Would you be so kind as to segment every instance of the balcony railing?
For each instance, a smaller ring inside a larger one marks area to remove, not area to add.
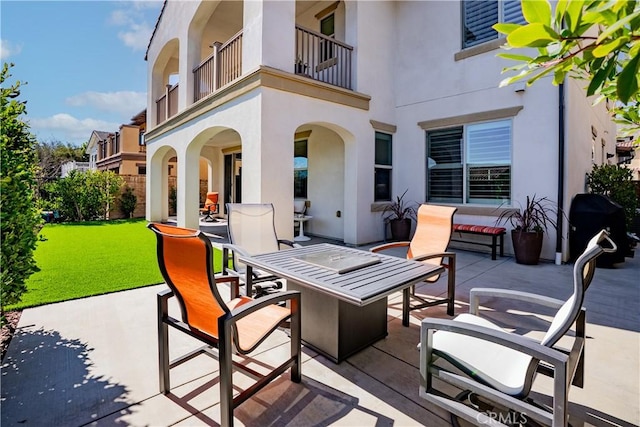
[[[164,94],[156,100],[156,123],[158,124],[163,122],[177,113],[178,105],[178,88],[179,84],[177,82],[174,86],[166,85],[166,89]]]
[[[352,79],[351,68],[353,47],[317,32],[296,25],[296,60],[294,66],[294,73],[312,78],[312,79],[348,89],[352,89]]]
[[[214,52],[193,70],[194,76],[194,101],[198,101],[239,77],[242,72],[242,30],[224,44],[214,43]]]

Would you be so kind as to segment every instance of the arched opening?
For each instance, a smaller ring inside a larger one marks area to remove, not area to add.
[[[346,147],[345,140],[341,134],[349,134],[344,129],[324,123],[310,123],[299,126],[296,130],[294,137],[294,194],[295,202],[306,201],[307,208],[305,213],[313,217],[305,226],[305,232],[322,237],[339,240],[344,240],[345,235],[344,231],[345,223],[344,219],[345,203],[345,182],[346,166],[345,155]]]
[[[207,1],[201,3],[189,27],[190,62],[193,73],[193,98],[194,102],[205,97],[241,75],[243,12],[243,1]]]
[[[177,113],[178,109],[179,69],[179,42],[177,38],[171,40],[163,47],[154,64],[152,72],[152,107],[154,110],[149,118],[155,121],[156,125],[163,122]]]
[[[207,192],[217,192],[219,196],[219,216],[225,215],[224,204],[232,202],[241,202],[241,138],[236,130],[223,127],[213,127],[205,130],[195,137],[186,150],[194,155],[189,158],[198,158],[200,174],[198,186],[194,183],[187,183],[189,188],[199,188],[198,199],[201,205],[205,202]],[[188,206],[190,212],[192,207]]]

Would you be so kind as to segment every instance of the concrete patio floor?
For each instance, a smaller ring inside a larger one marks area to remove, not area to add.
[[[178,426],[216,425],[220,422],[217,361],[202,356],[172,370],[172,393],[165,396],[158,392],[157,336],[155,320],[156,294],[164,284],[139,289],[44,306],[25,310],[2,365],[1,418],[2,426],[81,426],[85,425]],[[426,316],[447,318],[444,307],[439,306],[412,312],[410,328],[401,327],[401,293],[395,293],[389,300],[387,337],[337,365],[303,346],[302,383],[290,382],[288,372],[235,410],[235,425],[259,426],[276,425],[302,426],[315,425],[364,426],[449,426],[449,414],[419,398],[419,353],[416,349],[419,339],[420,320]],[[586,297],[587,317],[586,372],[584,389],[574,388],[569,393],[571,426],[636,426],[640,423],[640,261],[638,256],[612,269],[598,269]],[[524,290],[564,299],[570,294],[572,265],[541,264],[536,266],[521,266],[508,257],[492,261],[488,254],[453,249],[458,255],[456,301],[456,313],[466,313],[469,290],[474,287],[499,287]],[[519,333],[534,335],[547,328],[550,312],[535,316],[525,305],[506,306],[495,301],[483,301],[482,306],[500,309],[484,311],[488,317],[516,328]],[[279,331],[273,338],[264,343],[254,357],[244,361],[259,370],[273,364],[288,354],[288,337]],[[171,331],[171,349],[175,354],[199,346],[194,340]],[[441,278],[436,284],[420,287],[419,292],[435,296],[445,294],[446,282]],[[539,378],[534,386],[535,395],[543,398],[551,392],[548,378]],[[245,388],[250,381],[238,372],[233,378],[238,387]],[[215,234],[217,225],[207,232]]]

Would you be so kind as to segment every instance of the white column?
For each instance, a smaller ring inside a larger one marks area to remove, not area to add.
[[[199,150],[192,147],[187,147],[186,149],[182,148],[178,151],[177,160],[177,225],[181,227],[198,229],[199,225]]]
[[[262,110],[259,120],[255,120],[252,124],[251,129],[247,128],[242,136],[243,167],[242,172],[242,200],[246,203],[270,203],[274,205],[276,215],[275,220],[276,230],[279,238],[293,239],[293,147],[293,137],[295,129],[290,128],[285,116],[274,114],[269,115]]]
[[[168,160],[171,156],[171,150],[166,147],[162,147],[158,150],[154,150],[152,145],[148,146],[146,169],[147,167],[146,182],[146,219],[149,221],[165,221],[168,217]]]
[[[244,1],[244,8],[243,44],[242,61],[243,74],[255,69],[262,65],[285,70],[292,70],[295,58],[295,0],[262,0],[260,1]]]

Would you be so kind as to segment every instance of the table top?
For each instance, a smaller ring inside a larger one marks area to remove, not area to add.
[[[356,305],[362,306],[386,297],[392,293],[404,289],[429,277],[444,271],[443,267],[342,246],[327,244],[317,244],[247,257],[240,256],[239,260],[251,267],[266,271],[278,276],[327,294]],[[339,274],[336,270],[305,261],[301,258],[314,256],[323,253],[351,255],[381,260],[377,263]]]

